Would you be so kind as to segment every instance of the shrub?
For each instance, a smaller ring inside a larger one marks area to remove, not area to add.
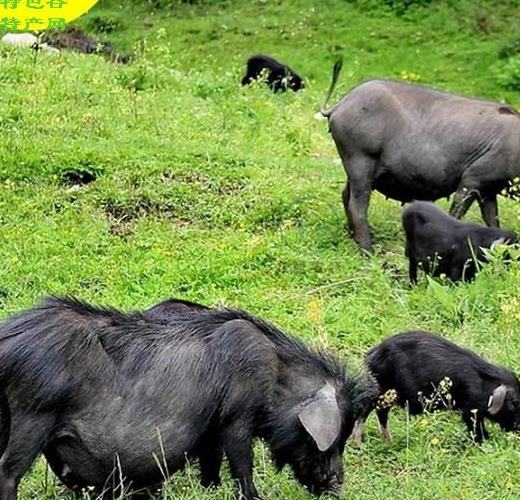
[[[497,80],[500,85],[510,90],[516,91],[520,91],[520,54],[509,58],[505,64],[501,66],[497,73]]]
[[[106,17],[97,15],[90,18],[88,25],[91,29],[99,33],[111,33],[115,31],[120,31],[124,29],[124,25],[117,19],[113,17]]]
[[[520,55],[520,37],[511,40],[500,49],[498,56],[501,59],[506,59],[513,56]]]
[[[345,0],[349,3],[355,4],[366,10],[380,10],[382,6],[397,15],[404,15],[409,9],[425,7],[429,5],[433,0]]]
[[[147,3],[154,8],[167,8],[174,7],[178,5],[187,4],[200,5],[204,5],[220,3],[226,3],[226,0],[147,0]],[[142,4],[143,0],[141,0]]]

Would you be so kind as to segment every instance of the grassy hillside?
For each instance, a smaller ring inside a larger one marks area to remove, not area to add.
[[[346,233],[340,194],[345,178],[326,124],[312,118],[324,98],[334,60],[342,52],[346,62],[334,100],[364,79],[377,76],[415,81],[451,91],[500,100],[520,107],[520,96],[515,90],[520,15],[516,0],[493,2],[464,0],[456,2],[262,0],[183,3],[118,0],[104,0],[77,24],[97,37],[107,36],[122,53],[136,52],[133,64],[121,67],[97,57],[62,52],[59,56],[0,47],[2,61],[0,107],[0,218],[2,225],[0,252],[0,303],[4,316],[36,302],[44,293],[73,294],[87,300],[128,309],[145,307],[171,295],[214,305],[225,304],[246,308],[317,345],[333,348],[355,369],[367,348],[396,331],[413,328],[435,330],[495,361],[519,369],[520,265],[491,264],[473,283],[456,286],[424,279],[414,290],[407,283],[399,204],[374,194],[370,214],[377,255],[364,259]],[[361,448],[349,446],[346,455],[346,499],[511,499],[520,497],[520,437],[502,434],[492,425],[492,438],[481,446],[472,445],[457,415],[439,414],[409,420],[397,409],[390,417],[395,443],[382,443],[374,416],[368,420],[366,440]],[[287,62],[308,80],[305,92],[273,95],[260,84],[244,89],[238,86],[248,55],[264,51]],[[258,446],[255,471],[258,490],[267,498],[309,499],[286,471],[276,476],[265,448]],[[221,490],[206,492],[198,485],[196,466],[174,476],[156,499],[232,499],[233,489],[229,479]],[[23,483],[21,500],[69,498],[41,461]],[[520,232],[519,208],[513,201],[500,199],[502,225]],[[480,220],[475,208],[467,218]]]

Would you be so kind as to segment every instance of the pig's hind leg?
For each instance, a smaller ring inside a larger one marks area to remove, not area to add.
[[[417,277],[418,263],[415,257],[410,256],[408,257],[409,261],[409,279],[410,285],[415,286],[417,283]]]
[[[458,219],[463,218],[466,213],[469,209],[473,202],[479,197],[479,193],[477,189],[466,188],[461,182],[456,192],[451,206],[449,212],[450,215]]]
[[[479,206],[481,211],[482,217],[487,226],[492,227],[499,227],[498,207],[497,200],[497,195],[494,193],[489,193],[478,199]]]

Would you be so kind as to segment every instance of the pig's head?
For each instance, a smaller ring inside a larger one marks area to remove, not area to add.
[[[342,496],[344,475],[342,457],[346,441],[352,430],[355,418],[351,410],[351,404],[345,396],[343,391],[339,391],[330,382],[326,382],[309,397],[289,407],[280,406],[277,412],[274,435],[270,442],[276,464],[279,469],[288,464],[292,469],[297,480],[315,494],[328,494],[338,497]]]
[[[502,384],[496,387],[488,399],[488,404],[487,411],[489,418],[499,423],[502,429],[506,431],[520,431],[520,386],[516,380],[515,383],[507,384]]]
[[[306,87],[303,79],[298,75],[294,73],[290,75],[289,80],[289,88],[294,91],[297,91]]]

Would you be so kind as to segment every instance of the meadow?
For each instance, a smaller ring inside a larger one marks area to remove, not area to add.
[[[167,297],[180,297],[212,305],[236,306],[255,313],[319,347],[333,350],[355,371],[369,347],[395,332],[414,328],[436,331],[496,362],[520,371],[520,264],[513,262],[506,269],[496,258],[470,284],[456,285],[421,277],[417,288],[408,287],[400,204],[374,193],[370,210],[375,256],[363,257],[347,233],[341,197],[345,176],[325,122],[312,119],[325,97],[334,61],[342,53],[345,65],[333,102],[365,78],[382,77],[415,82],[454,92],[502,101],[520,108],[520,9],[517,0],[486,1],[340,0],[173,1],[103,0],[76,24],[94,36],[109,39],[120,52],[136,54],[130,66],[118,65],[98,57],[64,52],[57,55],[0,47],[2,62],[0,104],[0,262],[0,305],[3,317],[36,303],[44,294],[72,294],[86,300],[129,310],[145,308]],[[440,413],[411,419],[400,409],[389,417],[395,441],[389,445],[381,440],[374,415],[368,421],[363,445],[346,447],[346,499],[520,499],[520,436],[505,434],[490,424],[491,439],[479,447],[471,442],[457,414]],[[239,84],[248,55],[259,52],[279,57],[306,78],[307,88],[299,93],[273,94],[260,83],[243,89]],[[265,499],[310,499],[286,470],[276,475],[265,447],[257,445],[255,482]],[[158,499],[228,499],[235,495],[228,473],[221,489],[206,492],[198,483],[196,463],[191,465],[152,496]],[[21,499],[71,499],[40,460],[21,486]],[[516,201],[500,198],[501,225],[520,233],[520,212]],[[481,221],[476,206],[466,218]],[[87,491],[82,498],[96,498]]]

